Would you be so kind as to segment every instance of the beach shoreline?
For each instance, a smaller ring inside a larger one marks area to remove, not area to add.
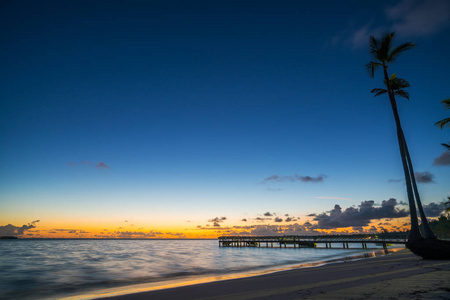
[[[136,289],[120,294],[108,293],[99,293],[88,298],[71,298],[75,299],[112,299],[117,300],[130,299],[134,300],[149,299],[289,299],[413,299],[417,297],[424,299],[450,299],[450,290],[446,284],[445,278],[450,278],[450,261],[431,261],[423,260],[407,250],[400,251],[380,257],[329,262],[313,268],[298,268],[280,271],[276,271],[256,276],[214,280],[205,282],[195,282],[191,284],[167,286],[165,288],[145,291]]]

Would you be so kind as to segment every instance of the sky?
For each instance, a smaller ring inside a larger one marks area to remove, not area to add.
[[[449,116],[440,101],[450,97],[450,2],[445,0],[355,1],[34,1],[10,1],[0,0],[0,94],[0,235],[12,235],[24,238],[42,237],[155,238],[212,238],[229,234],[266,235],[407,230],[409,221],[406,191],[392,111],[386,95],[374,98],[370,91],[383,85],[381,72],[371,79],[364,67],[371,59],[368,42],[370,34],[378,38],[386,32],[396,31],[394,43],[414,42],[417,46],[401,55],[388,71],[410,82],[410,100],[398,99],[399,112],[428,218],[438,217],[444,209],[443,201],[450,195],[450,154],[441,144],[449,141],[450,129],[438,129],[434,123]]]

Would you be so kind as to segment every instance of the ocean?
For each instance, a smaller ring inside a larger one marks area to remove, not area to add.
[[[218,240],[98,240],[76,239],[19,239],[15,240],[0,240],[0,299],[90,299],[100,295],[113,295],[129,291],[134,287],[139,287],[139,292],[160,286],[167,286],[172,283],[197,282],[253,275],[297,267],[305,267],[329,262],[373,255],[374,249],[362,249],[360,244],[353,245],[356,249],[272,248],[245,248],[219,247]]]

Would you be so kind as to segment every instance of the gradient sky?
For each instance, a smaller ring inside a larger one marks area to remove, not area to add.
[[[32,237],[213,237],[223,234],[310,233],[321,229],[356,231],[386,228],[405,229],[406,192],[393,117],[387,97],[372,98],[371,88],[382,87],[381,73],[370,79],[363,66],[371,60],[368,50],[368,37],[396,30],[396,43],[414,41],[418,46],[403,54],[388,71],[411,82],[410,101],[398,98],[399,112],[415,168],[419,172],[421,197],[431,217],[438,216],[443,207],[440,203],[450,194],[450,154],[439,144],[449,141],[450,130],[437,128],[434,123],[448,116],[440,101],[450,96],[450,2],[445,0],[403,1],[2,1],[0,5],[0,92],[0,233]]]

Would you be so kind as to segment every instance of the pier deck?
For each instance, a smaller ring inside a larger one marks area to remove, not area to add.
[[[377,235],[328,235],[306,236],[295,235],[283,236],[225,236],[219,237],[219,247],[263,247],[272,248],[276,247],[283,248],[340,248],[349,249],[349,244],[361,244],[362,249],[367,249],[369,245],[381,245],[386,249],[389,244],[396,244],[405,245],[407,241],[407,234],[381,234]]]

